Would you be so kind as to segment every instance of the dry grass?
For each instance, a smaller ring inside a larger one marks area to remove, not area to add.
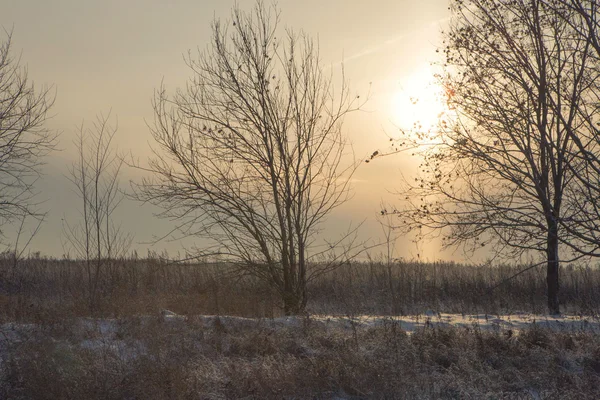
[[[345,266],[311,285],[311,308],[316,312],[344,314],[409,315],[419,314],[429,310],[451,313],[469,313],[508,314],[518,312],[545,313],[547,309],[546,301],[545,270],[543,266],[530,270],[510,280],[506,280],[528,267],[521,265],[478,266],[447,262],[426,263],[422,262],[397,262],[390,265],[383,263],[357,263]],[[564,311],[586,315],[598,315],[600,310],[600,267],[585,265],[567,265],[561,269],[560,301]],[[507,282],[491,290],[501,282]]]
[[[426,328],[408,336],[391,318],[376,326],[360,326],[354,329],[337,324],[304,319],[290,321],[195,317],[184,320],[165,320],[159,317],[130,318],[95,324],[90,320],[77,320],[29,329],[21,328],[20,341],[3,341],[5,358],[0,389],[0,397],[15,399],[157,399],[284,398],[441,398],[445,399],[468,398],[597,398],[600,385],[600,337],[587,332],[551,332],[535,326],[517,336],[501,331],[484,331],[474,328]]]
[[[263,283],[249,277],[237,279],[221,274],[225,265],[209,264],[175,264],[156,258],[117,260],[104,267],[99,278],[99,295],[92,311],[89,306],[86,274],[82,263],[66,260],[32,258],[21,261],[17,268],[13,268],[9,259],[0,259],[0,318],[6,321],[34,322],[80,316],[116,317],[156,313],[165,308],[184,315],[207,314],[270,318],[281,314],[278,296]],[[439,312],[505,314],[519,312],[544,313],[546,309],[544,267],[526,272],[491,291],[488,290],[525,267],[517,265],[486,266],[482,267],[453,263],[398,262],[390,265],[382,263],[356,263],[347,265],[309,284],[309,313],[348,315],[364,314],[385,315],[411,315],[433,310]],[[566,266],[561,273],[561,304],[565,312],[598,316],[600,309],[600,269],[588,266]]]
[[[517,334],[507,331],[485,331],[475,328],[450,328],[430,327],[408,335],[392,317],[375,326],[346,326],[305,318],[282,323],[277,296],[259,281],[250,278],[234,279],[221,274],[222,264],[172,264],[159,258],[114,261],[101,271],[98,301],[90,308],[83,264],[74,261],[30,258],[13,268],[9,259],[0,260],[0,349],[1,363],[0,398],[21,399],[189,399],[234,398],[490,398],[600,398],[600,337],[588,331],[552,332],[535,326]],[[545,312],[544,270],[531,270],[490,293],[488,289],[517,272],[520,266],[476,267],[451,263],[355,263],[311,283],[309,313],[348,315],[364,314],[389,315],[416,314],[429,310],[459,313],[480,313]],[[571,312],[597,316],[600,309],[600,271],[594,268],[573,266],[562,269],[562,305]],[[186,318],[166,320],[159,313],[167,308]],[[225,315],[259,318],[236,319]]]

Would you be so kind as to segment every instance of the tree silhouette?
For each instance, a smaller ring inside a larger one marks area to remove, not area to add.
[[[132,241],[133,237],[122,229],[121,225],[116,223],[114,213],[124,198],[124,194],[119,190],[119,180],[124,162],[123,157],[113,147],[113,142],[118,130],[117,123],[111,124],[109,115],[98,115],[91,128],[86,128],[84,124],[81,125],[75,142],[79,159],[70,166],[68,177],[74,187],[76,196],[81,200],[79,211],[81,219],[74,224],[63,220],[64,247],[67,254],[72,250],[76,259],[84,261],[88,293],[88,305],[92,311],[98,306],[101,284],[107,269],[113,264],[114,260],[126,256]]]
[[[157,91],[154,101],[155,120],[151,130],[157,146],[148,168],[154,178],[144,180],[137,188],[138,198],[164,208],[162,216],[175,219],[181,232],[211,240],[211,244],[198,251],[200,255],[217,254],[226,258],[239,274],[249,274],[265,281],[279,293],[285,314],[303,313],[307,299],[306,286],[308,281],[339,264],[348,254],[343,241],[327,243],[317,238],[322,223],[331,211],[348,199],[350,179],[357,165],[354,161],[346,162],[348,148],[341,129],[344,116],[359,106],[357,96],[352,97],[342,77],[342,86],[335,92],[331,78],[322,69],[316,44],[304,34],[278,30],[279,12],[275,7],[266,7],[260,1],[251,13],[234,8],[229,23],[213,22],[211,46],[194,58],[189,54],[186,61],[193,75],[185,88],[169,99],[164,86]]]
[[[408,229],[423,227],[441,233],[444,246],[463,246],[468,252],[484,247],[499,255],[520,255],[531,251],[543,254],[546,261],[549,312],[559,313],[559,260],[573,260],[590,255],[600,255],[600,242],[589,238],[592,205],[582,200],[582,183],[590,179],[590,164],[580,151],[584,147],[594,157],[598,156],[598,145],[588,147],[598,135],[589,122],[596,119],[598,111],[598,60],[589,35],[581,35],[579,31],[587,32],[586,14],[557,0],[455,0],[451,6],[453,18],[445,37],[445,70],[439,80],[445,91],[450,111],[440,122],[439,131],[422,133],[412,144],[427,139],[435,144],[420,148],[424,158],[420,177],[407,187],[409,205],[399,212]]]
[[[19,220],[28,215],[41,216],[36,209],[34,184],[39,177],[42,158],[55,147],[57,134],[44,127],[48,111],[53,106],[54,98],[47,87],[37,91],[29,80],[26,68],[20,66],[20,60],[12,58],[11,49],[12,33],[8,32],[5,41],[0,44],[0,224],[9,223],[15,220]]]
[[[566,228],[581,241],[586,242],[591,246],[597,248],[600,239],[600,111],[597,106],[600,102],[600,86],[597,78],[600,74],[600,15],[598,2],[593,0],[562,0],[552,3],[555,10],[571,28],[580,41],[592,49],[589,53],[582,54],[581,68],[585,68],[589,72],[581,84],[587,86],[585,101],[580,104],[575,110],[579,123],[570,133],[576,145],[574,156],[585,163],[585,168],[572,171],[575,177],[577,187],[576,208],[581,211],[573,217],[576,223],[569,224]],[[592,255],[600,256],[596,250]]]

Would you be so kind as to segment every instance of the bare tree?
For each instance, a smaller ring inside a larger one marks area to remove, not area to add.
[[[81,200],[80,219],[73,225],[64,220],[63,229],[67,246],[74,251],[76,257],[85,262],[90,308],[96,307],[98,298],[102,274],[114,259],[126,255],[132,240],[131,235],[123,231],[122,226],[114,222],[114,212],[124,198],[123,193],[119,191],[119,178],[124,160],[113,148],[113,140],[117,132],[117,125],[110,125],[110,114],[106,116],[99,116],[91,128],[80,127],[76,142],[79,159],[69,169],[69,178]]]
[[[596,135],[584,115],[594,108],[598,111],[598,88],[597,57],[593,57],[590,37],[579,35],[576,30],[586,27],[585,17],[574,9],[562,6],[560,0],[455,0],[451,6],[453,17],[450,28],[445,34],[445,72],[440,78],[451,111],[440,123],[439,131],[422,134],[415,142],[430,142],[420,148],[424,158],[421,177],[407,187],[409,206],[399,212],[408,229],[425,228],[441,234],[446,246],[462,245],[468,252],[484,247],[499,255],[519,255],[530,251],[542,253],[546,261],[549,312],[559,313],[559,254],[565,260],[574,260],[584,256],[600,254],[600,242],[587,239],[584,224],[591,215],[581,209],[579,176],[589,176],[589,164],[579,151],[583,141]],[[596,153],[598,147],[587,149]]]
[[[573,170],[576,180],[577,189],[576,206],[580,211],[575,217],[577,222],[568,226],[573,234],[580,240],[597,247],[600,242],[600,106],[600,83],[597,78],[600,74],[600,5],[597,0],[560,0],[550,3],[555,11],[573,31],[580,41],[586,44],[592,50],[581,55],[581,67],[588,70],[587,79],[581,83],[588,88],[585,101],[575,110],[580,124],[576,127],[576,131],[570,132],[576,146],[574,155],[585,163],[585,168],[580,170]],[[597,251],[593,255],[600,256]]]
[[[306,286],[308,281],[349,256],[341,241],[331,243],[319,242],[318,235],[323,222],[330,212],[348,199],[350,179],[357,165],[342,134],[342,123],[346,114],[360,107],[358,96],[351,96],[343,78],[341,87],[335,92],[331,77],[322,70],[316,44],[304,34],[278,30],[279,10],[259,2],[251,13],[234,8],[230,22],[213,22],[211,45],[196,58],[189,55],[186,61],[193,74],[186,88],[169,99],[163,86],[156,94],[154,101],[155,120],[151,131],[157,145],[148,168],[155,178],[143,181],[138,187],[138,197],[164,208],[162,215],[178,221],[178,229],[186,235],[196,235],[211,242],[199,254],[218,254],[224,257],[242,273],[259,277],[279,292],[286,315],[304,311],[307,299]],[[326,252],[328,262],[310,263]]]
[[[44,127],[48,112],[54,102],[54,97],[49,88],[43,88],[37,92],[28,78],[27,69],[20,66],[20,60],[12,57],[11,50],[12,32],[5,32],[7,37],[0,45],[0,225],[22,219],[24,215],[41,216],[36,208],[34,184],[40,175],[40,168],[43,164],[42,158],[55,147],[57,134]]]

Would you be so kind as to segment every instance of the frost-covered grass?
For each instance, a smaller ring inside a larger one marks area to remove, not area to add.
[[[263,283],[252,278],[236,279],[220,274],[226,264],[174,264],[158,258],[113,261],[105,266],[99,277],[97,299],[91,304],[83,264],[68,260],[25,259],[15,269],[9,260],[0,259],[0,399],[93,399],[344,398],[490,398],[600,398],[600,270],[591,266],[566,266],[561,273],[561,302],[565,315],[558,317],[546,316],[543,269],[533,269],[490,291],[494,286],[521,270],[523,266],[474,266],[449,263],[354,263],[310,283],[307,317],[282,318],[278,297]]]
[[[5,324],[0,327],[2,367],[0,398],[22,399],[150,399],[271,398],[336,398],[340,399],[389,398],[551,398],[596,399],[600,394],[600,337],[597,333],[598,321],[564,317],[561,324],[542,324],[537,321],[551,321],[539,316],[516,316],[510,318],[521,326],[513,330],[482,316],[455,317],[468,323],[457,326],[449,323],[449,315],[396,318],[355,317],[351,318],[325,316],[264,319],[206,316],[183,317],[169,312],[156,315],[110,319],[77,318],[49,324]]]

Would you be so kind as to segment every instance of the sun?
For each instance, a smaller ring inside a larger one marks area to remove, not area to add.
[[[390,111],[392,122],[400,128],[406,130],[416,129],[423,130],[428,130],[436,127],[442,116],[447,113],[447,108],[444,102],[443,90],[435,82],[434,75],[430,68],[423,68],[407,77],[400,82],[399,89],[392,94],[390,104]]]

